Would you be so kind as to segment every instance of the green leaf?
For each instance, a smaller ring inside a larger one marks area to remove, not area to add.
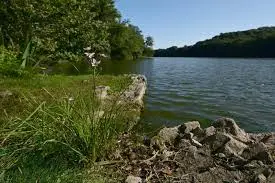
[[[30,40],[24,52],[22,59],[23,60],[21,65],[21,69],[22,67],[24,69],[26,66],[27,61],[29,58],[31,54],[31,49],[30,51],[31,47],[31,40]]]

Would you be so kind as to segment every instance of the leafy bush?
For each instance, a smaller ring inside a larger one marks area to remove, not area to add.
[[[23,69],[19,66],[21,66],[21,60],[17,58],[17,54],[15,52],[8,50],[2,46],[0,46],[0,76],[18,77],[25,77],[30,76],[32,71],[31,70]]]
[[[3,47],[0,47],[0,74],[2,75],[15,76],[19,76],[21,73],[20,68],[20,64],[18,59],[17,58],[16,54],[13,52],[9,51]]]

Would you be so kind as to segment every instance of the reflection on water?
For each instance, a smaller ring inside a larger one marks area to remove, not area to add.
[[[175,125],[190,120],[198,120],[206,124],[221,116],[233,117],[240,125],[248,131],[275,131],[275,60],[269,59],[230,59],[208,58],[155,58],[153,59],[145,59],[138,61],[121,61],[105,62],[103,65],[103,73],[110,74],[121,74],[138,73],[146,75],[148,82],[148,90],[145,99],[145,109],[142,120],[155,126],[166,125]]]

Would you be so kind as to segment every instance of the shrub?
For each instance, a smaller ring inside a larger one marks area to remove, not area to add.
[[[20,66],[21,62],[20,61],[17,57],[17,54],[14,52],[9,50],[2,46],[0,46],[0,75],[12,77],[21,77],[26,76],[30,74],[30,72],[24,69],[21,69]]]

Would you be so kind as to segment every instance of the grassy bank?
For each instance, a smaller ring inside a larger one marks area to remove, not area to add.
[[[101,168],[95,166],[96,162],[107,160],[111,150],[113,149],[118,136],[122,133],[128,130],[127,124],[129,119],[128,104],[122,104],[118,105],[118,100],[121,93],[128,87],[131,82],[130,78],[126,76],[98,76],[93,80],[93,76],[40,76],[38,75],[31,78],[23,79],[0,78],[0,109],[1,113],[0,118],[0,181],[7,182],[104,182],[110,178],[115,181],[117,174],[106,171]],[[93,91],[94,81],[96,85],[110,86],[113,97],[104,103],[98,99]]]

